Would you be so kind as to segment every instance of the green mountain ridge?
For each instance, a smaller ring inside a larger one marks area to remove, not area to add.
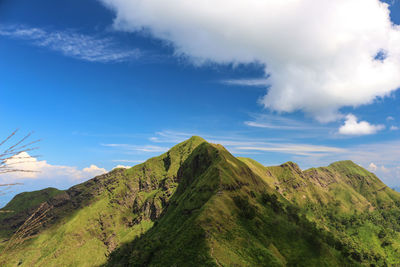
[[[66,190],[49,189],[16,195],[0,212],[0,266],[11,266],[249,266],[359,266],[363,265],[400,266],[400,194],[390,189],[374,175],[351,161],[336,162],[326,167],[314,168],[303,171],[292,161],[278,166],[266,167],[252,159],[235,157],[220,145],[211,144],[199,137],[192,137],[161,155],[129,169],[117,169]]]

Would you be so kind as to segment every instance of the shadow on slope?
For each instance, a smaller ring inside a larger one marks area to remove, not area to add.
[[[150,228],[168,203],[177,186],[177,173],[180,166],[198,145],[206,141],[199,137],[193,137],[179,144],[162,155],[150,159],[129,169],[116,169],[106,174],[97,177],[64,191],[57,191],[56,195],[43,198],[38,197],[36,202],[29,203],[12,215],[14,219],[14,224],[9,223],[3,224],[13,235],[9,241],[0,245],[0,263],[6,266],[13,266],[17,264],[24,266],[94,266],[105,262],[108,254],[112,251],[121,243],[132,239],[137,235]],[[24,193],[12,201],[11,206],[17,203],[26,203],[26,196],[35,195],[39,192]],[[15,235],[19,242],[13,242]],[[33,225],[36,231],[30,231]]]
[[[280,196],[245,164],[234,157],[221,146],[204,143],[197,147],[182,165],[178,173],[179,186],[159,220],[145,233],[131,242],[125,243],[112,253],[106,266],[286,266],[311,266],[319,264],[329,266],[358,265],[333,247],[340,242],[300,214],[300,210]]]

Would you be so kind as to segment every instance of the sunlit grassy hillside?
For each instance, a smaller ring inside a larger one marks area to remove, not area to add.
[[[385,186],[376,176],[350,161],[337,162],[325,167],[302,171],[295,163],[288,162],[279,166],[266,167],[251,159],[234,157],[222,146],[208,143],[200,137],[192,137],[163,154],[129,169],[117,169],[64,191],[49,189],[17,195],[0,213],[0,261],[2,266],[232,266],[356,266],[360,265],[391,266],[400,265],[400,194]]]

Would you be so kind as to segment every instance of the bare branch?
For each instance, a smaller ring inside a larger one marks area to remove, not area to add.
[[[26,136],[21,139],[16,143],[8,148],[5,152],[6,153],[10,151],[16,150],[13,148],[15,148],[22,143],[28,138],[30,137],[32,133],[28,133]]]
[[[23,183],[10,183],[8,184],[0,184],[0,186],[10,186],[19,185],[23,185]]]
[[[5,143],[15,135],[18,130],[17,128],[13,133],[12,133],[5,139],[1,142],[0,141],[0,146],[4,144]]]
[[[21,155],[21,153],[36,150],[40,147],[33,147],[34,143],[35,144],[41,141],[39,140],[29,141],[29,138],[32,136],[33,132],[31,132],[21,138],[16,139],[18,129],[17,129],[4,139],[5,140],[0,141],[0,147],[5,147],[0,150],[0,175],[11,173],[21,172],[25,173],[38,172],[36,171],[24,168],[22,164],[34,162],[37,156]],[[21,183],[13,183],[1,184],[0,182],[0,187],[12,186],[17,185],[21,185]],[[0,190],[0,194],[5,193]]]

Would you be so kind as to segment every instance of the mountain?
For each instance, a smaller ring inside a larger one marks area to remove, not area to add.
[[[51,188],[17,195],[0,212],[0,266],[225,266],[359,266],[363,265],[393,266],[400,265],[400,194],[387,187],[373,174],[350,161],[336,162],[326,167],[310,169],[303,171],[292,161],[278,166],[266,167],[255,161],[247,158],[236,158],[220,145],[211,144],[199,137],[192,137],[163,154],[129,169],[117,169],[64,191]]]

